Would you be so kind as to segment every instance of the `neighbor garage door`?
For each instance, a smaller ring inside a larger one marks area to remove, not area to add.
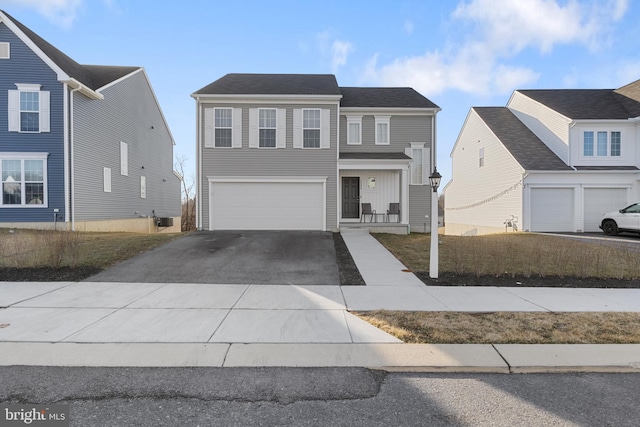
[[[607,212],[621,209],[627,205],[627,190],[623,188],[586,188],[584,191],[584,232],[600,231],[599,226],[602,215]]]
[[[324,183],[320,182],[210,182],[210,230],[324,230]]]
[[[548,232],[560,232],[575,231],[574,226],[574,192],[573,188],[531,188],[531,231]]]

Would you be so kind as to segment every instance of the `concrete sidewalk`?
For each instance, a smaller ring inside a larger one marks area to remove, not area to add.
[[[640,371],[640,345],[407,345],[347,312],[379,309],[415,311],[613,311],[640,312],[640,289],[591,289],[460,287],[426,287],[369,234],[348,233],[343,237],[368,286],[231,285],[143,283],[59,282],[50,283],[0,282],[0,329],[0,365],[120,366],[359,366],[384,369],[407,370],[516,372],[561,370]]]

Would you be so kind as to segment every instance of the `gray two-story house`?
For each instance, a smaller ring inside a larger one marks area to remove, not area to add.
[[[411,231],[430,231],[429,220],[432,193],[427,179],[434,165],[436,115],[440,108],[411,88],[367,88],[339,87],[334,75],[284,74],[228,74],[192,94],[197,104],[197,221],[199,229],[212,230],[249,229],[268,230],[312,230],[335,231],[345,227],[366,226],[374,230],[404,233]]]
[[[180,231],[180,180],[173,170],[173,152],[174,140],[143,67],[81,65],[72,59],[5,12],[0,11],[0,174],[1,180],[0,227],[49,228],[95,231],[134,231],[139,232]]]

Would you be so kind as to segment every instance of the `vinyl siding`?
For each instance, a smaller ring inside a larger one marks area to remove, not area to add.
[[[468,232],[472,234],[481,234],[481,230],[488,228],[497,231],[504,228],[504,221],[512,215],[517,216],[522,225],[522,175],[524,171],[507,150],[475,112],[471,110],[452,153],[452,180],[447,186],[445,196],[445,222],[448,234],[462,234]],[[479,149],[484,147],[484,167],[479,167]],[[457,229],[456,233],[449,233],[453,229]]]
[[[75,211],[77,221],[135,218],[139,216],[152,216],[154,210],[157,217],[180,216],[180,182],[173,172],[173,147],[171,139],[144,73],[140,71],[100,92],[104,95],[104,100],[91,100],[80,94],[74,93],[74,133]],[[120,142],[128,144],[128,176],[121,175]],[[103,167],[112,168],[112,190],[109,194],[103,191]],[[141,176],[146,176],[146,198],[141,198],[140,189]]]
[[[347,120],[346,115],[341,115],[340,120],[340,152],[404,152],[404,148],[409,147],[410,142],[426,142],[429,148],[431,144],[432,128],[432,116],[414,116],[394,115],[390,113],[379,113],[379,115],[391,115],[390,122],[390,145],[375,145],[375,115],[363,115],[362,120],[362,143],[359,145],[347,145]]]
[[[201,158],[202,168],[199,181],[201,200],[200,226],[205,229],[209,229],[209,215],[208,176],[258,177],[293,176],[318,176],[327,177],[327,195],[326,223],[328,230],[337,228],[336,220],[337,216],[337,130],[337,104],[236,104],[232,102],[222,104],[204,103],[199,104],[199,117],[204,118],[204,108],[225,107],[242,108],[242,148],[202,148]],[[293,110],[303,108],[330,109],[330,149],[305,149],[293,148]],[[249,112],[250,108],[278,108],[286,110],[286,148],[249,148]],[[205,124],[200,120],[199,135],[204,135]],[[199,141],[199,147],[203,147],[203,141]]]
[[[569,165],[569,127],[571,120],[540,103],[516,91],[514,93],[507,106],[523,123],[561,159]]]
[[[432,188],[428,185],[409,185],[409,220],[411,231],[420,232],[431,232],[431,206]],[[425,218],[425,216],[429,216],[429,218]]]
[[[53,209],[59,209],[60,214],[64,214],[64,114],[63,85],[58,81],[54,72],[14,34],[8,28],[5,24],[0,23],[0,42],[10,42],[11,58],[0,60],[0,152],[44,152],[49,153],[47,164],[47,207],[8,207],[0,208],[0,222],[53,222]],[[50,132],[42,133],[28,133],[8,132],[8,90],[17,90],[16,83],[41,84],[41,91],[50,91]]]

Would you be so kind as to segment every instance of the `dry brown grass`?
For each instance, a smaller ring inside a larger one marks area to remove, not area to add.
[[[504,275],[531,277],[544,277],[548,276],[588,278],[588,277],[626,279],[640,278],[640,255],[635,252],[607,246],[603,246],[552,236],[524,233],[506,233],[481,236],[439,236],[439,267],[441,272],[450,272],[458,274],[487,275],[499,276]],[[377,239],[409,268],[415,271],[428,271],[429,261],[430,234],[415,234],[407,235],[375,234]]]
[[[60,231],[26,230],[16,230],[0,229],[0,267],[11,267],[24,268],[37,267],[90,266],[104,268],[133,256],[177,237],[181,234],[154,234],[150,235],[130,233],[91,233]]]
[[[378,311],[353,313],[375,326],[407,343],[454,343],[477,344],[510,344],[514,343],[533,344],[617,344],[640,343],[640,313],[540,313],[506,312],[484,313],[434,312],[406,312],[382,310]]]

